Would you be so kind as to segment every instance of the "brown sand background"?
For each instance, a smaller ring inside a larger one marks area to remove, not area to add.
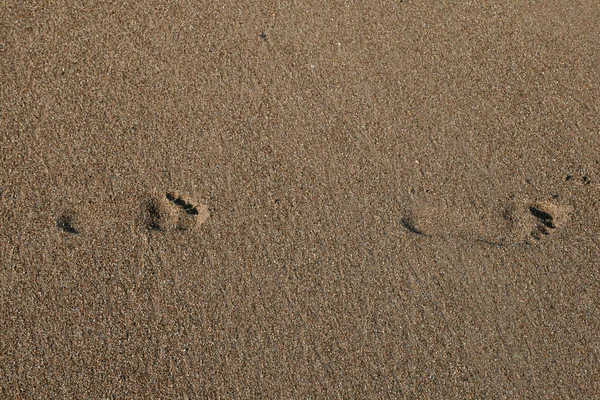
[[[600,4],[596,0],[527,2],[371,2],[33,1],[0,3],[0,396],[10,398],[600,398],[600,220],[599,211],[600,163]],[[148,199],[177,212],[163,197],[172,190],[211,214],[202,225],[179,231],[173,218],[160,230],[147,229]],[[556,225],[542,234],[544,219],[531,213],[536,202],[544,202]]]

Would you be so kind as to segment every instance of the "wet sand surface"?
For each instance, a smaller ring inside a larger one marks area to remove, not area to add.
[[[2,398],[307,398],[595,398],[600,390],[600,7],[597,1],[497,2],[453,2],[447,5],[413,2],[234,2],[9,2],[0,5],[0,392]]]

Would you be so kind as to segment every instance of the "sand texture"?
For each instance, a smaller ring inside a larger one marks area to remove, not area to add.
[[[594,399],[600,394],[600,2],[594,0],[416,2],[412,1],[260,2],[230,1],[7,1],[0,2],[0,399],[496,399]]]

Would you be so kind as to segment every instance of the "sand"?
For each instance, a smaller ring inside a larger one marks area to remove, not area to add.
[[[491,2],[198,2],[186,1],[84,2],[66,1],[24,2],[7,0],[0,7],[0,398],[123,399],[266,398],[433,398],[597,398],[600,388],[600,27],[600,5],[597,1]]]

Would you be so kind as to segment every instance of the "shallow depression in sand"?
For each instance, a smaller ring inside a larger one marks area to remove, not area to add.
[[[207,206],[196,202],[187,196],[170,190],[163,195],[155,194],[150,196],[146,201],[144,205],[144,219],[146,227],[152,230],[159,231],[182,230],[189,230],[199,226],[205,222],[209,215]]]

